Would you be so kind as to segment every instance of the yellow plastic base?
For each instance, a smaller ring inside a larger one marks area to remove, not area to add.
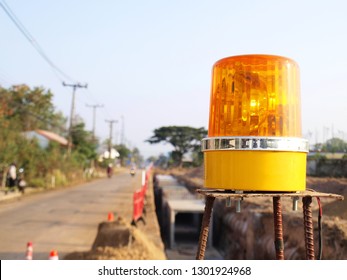
[[[298,152],[250,151],[208,151],[204,153],[205,183],[205,188],[253,191],[274,191],[285,192],[304,191],[306,188],[306,153]]]

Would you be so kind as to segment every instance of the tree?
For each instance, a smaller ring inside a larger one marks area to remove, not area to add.
[[[94,140],[93,136],[91,132],[85,130],[85,125],[82,121],[72,127],[72,142],[74,147],[73,148],[74,152],[77,152],[82,161],[87,162],[91,160],[96,159],[97,154],[96,153],[96,144]]]
[[[44,149],[39,145],[37,139],[28,139],[24,136],[23,132],[30,130],[42,129],[54,132],[61,135],[67,130],[64,127],[66,123],[66,119],[61,112],[56,112],[52,102],[53,94],[48,90],[41,88],[35,88],[31,89],[25,85],[19,85],[7,89],[0,87],[0,124],[1,128],[0,133],[0,182],[3,183],[6,176],[6,171],[8,166],[11,162],[15,162],[17,166],[25,168],[25,177],[29,185],[36,186],[46,186],[48,181],[51,180],[53,172],[64,174],[60,177],[65,180],[72,174],[71,178],[75,178],[75,174],[82,171],[81,167],[85,167],[88,162],[96,157],[96,142],[91,133],[85,130],[85,126],[83,121],[73,127],[72,134],[72,138],[74,146],[73,156],[67,160],[65,153],[65,149],[56,143],[50,142],[48,148]]]
[[[126,160],[128,159],[131,152],[124,144],[119,144],[121,145],[116,145],[114,146],[116,150],[117,150],[119,154],[119,158],[122,166],[125,166],[126,164]]]
[[[154,130],[154,135],[150,138],[145,141],[151,143],[149,144],[154,144],[162,142],[171,144],[174,148],[174,150],[171,154],[172,158],[176,165],[182,166],[182,161],[183,155],[187,153],[196,151],[198,147],[200,147],[202,138],[206,137],[207,131],[203,127],[199,128],[195,128],[187,126],[166,126]]]
[[[344,140],[335,137],[328,140],[322,145],[322,151],[325,152],[332,152],[330,153],[343,152],[343,153],[347,152],[347,144]]]
[[[17,123],[21,131],[26,131],[33,130],[38,128],[53,131],[59,134],[63,132],[66,120],[61,113],[57,113],[52,102],[53,96],[52,92],[38,87],[31,89],[25,85],[21,85],[17,86],[14,86],[8,90],[2,90],[0,98],[1,107],[7,110],[7,119],[11,120]]]

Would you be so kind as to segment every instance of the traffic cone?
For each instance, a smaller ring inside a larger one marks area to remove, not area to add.
[[[50,252],[49,259],[50,260],[59,260],[58,254],[57,250],[53,250]]]
[[[33,258],[33,247],[32,242],[28,242],[27,244],[26,259],[27,260],[32,260]]]
[[[110,222],[114,221],[114,214],[111,212],[109,212],[108,215],[108,221]]]

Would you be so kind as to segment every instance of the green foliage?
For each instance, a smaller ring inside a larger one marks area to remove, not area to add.
[[[31,89],[25,85],[14,86],[8,90],[0,89],[0,103],[3,108],[6,109],[6,119],[11,121],[17,125],[20,131],[28,131],[40,128],[41,129],[46,129],[60,134],[64,130],[63,125],[67,119],[63,117],[61,113],[56,113],[52,101],[53,95],[50,91],[46,91],[42,88],[37,88]]]
[[[200,145],[198,146],[194,146],[192,154],[193,163],[194,164],[192,165],[197,167],[202,165],[203,163],[204,158],[203,156],[203,152],[202,154]]]
[[[197,161],[197,165],[201,156],[197,155],[202,152],[200,152],[201,139],[207,136],[207,131],[203,128],[196,128],[185,126],[166,126],[154,130],[154,135],[150,138],[145,141],[151,143],[149,144],[154,144],[162,142],[171,144],[175,150],[171,154],[171,159],[175,165],[182,166],[182,159],[185,154],[189,152],[193,153],[194,156]]]
[[[72,127],[72,142],[74,147],[73,149],[75,153],[75,155],[81,162],[85,162],[86,163],[96,158],[96,144],[94,140],[93,136],[91,132],[85,130],[85,125],[84,123],[80,123]]]
[[[30,180],[30,187],[37,188],[47,188],[48,186],[48,185],[45,179],[44,178],[36,177],[35,177]]]
[[[322,145],[322,151],[325,152],[335,153],[339,152],[346,153],[347,151],[347,143],[343,140],[339,138],[332,138],[328,140]]]
[[[129,157],[129,156],[131,153],[130,149],[129,149],[123,144],[118,144],[120,145],[115,145],[114,147],[118,152],[120,154],[119,159],[121,163],[122,166],[125,166],[126,164],[126,162]]]
[[[312,155],[308,155],[307,157],[308,159],[317,160],[317,161],[319,160],[323,161],[326,160],[326,155],[324,154],[319,153],[315,153]]]
[[[46,187],[51,184],[52,176],[54,176],[56,184],[64,184],[70,179],[79,174],[88,163],[96,158],[96,142],[93,138],[91,133],[85,130],[85,123],[80,123],[73,127],[72,133],[73,149],[71,156],[67,156],[67,148],[62,146],[56,142],[50,141],[48,148],[42,149],[38,144],[37,139],[28,140],[22,132],[34,130],[42,129],[66,136],[66,131],[64,128],[66,121],[61,112],[55,112],[54,106],[52,102],[53,94],[49,91],[39,88],[30,89],[28,86],[22,85],[6,89],[0,87],[0,168],[1,166],[0,175],[4,178],[8,166],[11,162],[15,162],[18,168],[23,167],[25,170],[25,177],[29,186]]]

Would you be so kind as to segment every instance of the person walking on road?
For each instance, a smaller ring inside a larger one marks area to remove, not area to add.
[[[9,168],[7,176],[8,176],[8,185],[11,189],[12,188],[16,186],[17,178],[17,170],[16,165],[15,163],[11,163],[10,167]]]

